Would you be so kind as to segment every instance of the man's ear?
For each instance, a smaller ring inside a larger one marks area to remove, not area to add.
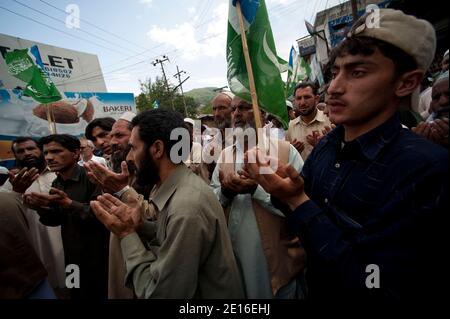
[[[315,101],[316,107],[317,105],[320,101],[320,95],[315,95]]]
[[[150,155],[155,159],[160,159],[164,156],[165,150],[164,143],[160,140],[156,140],[151,146],[149,149]]]
[[[407,96],[411,95],[416,89],[416,88],[420,86],[424,73],[422,70],[415,70],[403,74],[397,81],[395,93],[397,97],[401,98]]]
[[[79,149],[78,149],[73,152],[74,154],[74,159],[75,157],[78,162],[78,158],[79,160],[81,150]]]

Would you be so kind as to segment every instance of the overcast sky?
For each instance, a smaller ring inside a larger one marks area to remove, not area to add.
[[[185,91],[198,87],[226,85],[226,65],[225,52],[228,8],[229,0],[69,0],[0,0],[0,6],[26,17],[19,16],[0,8],[0,33],[70,49],[96,54],[100,62],[109,92],[126,92],[139,93],[139,79],[153,78],[161,74],[160,66],[154,67],[151,62],[164,54],[168,55],[170,62],[165,64],[167,76],[171,82],[175,84],[176,65],[186,71],[190,78],[184,85]],[[313,23],[317,12],[343,2],[338,0],[266,0],[270,20],[279,56],[287,60],[290,49],[295,40],[307,34],[304,24],[305,19]],[[80,29],[69,29],[65,25],[67,14],[63,12],[69,4],[77,5],[80,11]],[[44,26],[30,19],[38,21],[51,27]]]

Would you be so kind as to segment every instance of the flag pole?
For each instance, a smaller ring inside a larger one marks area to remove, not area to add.
[[[250,58],[246,36],[243,18],[240,0],[237,0],[236,4],[237,14],[239,22],[242,42],[244,56],[248,75],[252,104],[255,121],[257,132],[257,143],[262,140],[259,135],[262,133],[260,129],[262,128],[262,123],[260,110],[258,105],[258,101],[255,84],[253,72]]]
[[[56,134],[55,130],[54,129],[52,117],[52,113],[50,108],[51,108],[49,104],[47,103],[45,103],[47,119],[48,123],[48,127],[49,127],[50,134]]]
[[[55,132],[52,134],[57,134],[56,125],[55,117],[54,114],[53,107],[54,106],[50,107],[50,113],[52,121],[53,128],[53,132]]]

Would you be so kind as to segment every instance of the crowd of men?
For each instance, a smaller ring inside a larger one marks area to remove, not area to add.
[[[343,42],[332,51],[330,58],[332,79],[320,90],[311,82],[299,82],[286,106],[291,120],[286,132],[276,118],[266,113],[265,134],[250,134],[256,127],[252,104],[229,92],[221,92],[211,101],[216,129],[204,128],[200,137],[196,136],[195,122],[175,112],[158,109],[135,114],[127,112],[120,119],[98,118],[90,122],[82,138],[63,134],[49,135],[37,141],[29,137],[19,137],[11,144],[18,168],[0,188],[0,298],[123,299],[148,298],[230,298],[337,300],[410,300],[435,297],[446,270],[442,261],[444,248],[444,215],[448,210],[448,133],[449,123],[448,50],[444,56],[442,68],[430,88],[423,88],[419,104],[413,101],[425,75],[435,57],[436,43],[435,31],[430,23],[391,9],[380,9],[380,27],[368,28],[363,17],[357,21]],[[427,100],[429,105],[423,110],[413,109]]]

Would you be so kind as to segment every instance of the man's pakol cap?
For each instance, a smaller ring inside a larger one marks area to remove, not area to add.
[[[436,36],[434,28],[428,21],[417,18],[411,15],[407,15],[400,10],[388,9],[379,9],[361,17],[353,26],[347,37],[369,37],[384,41],[393,45],[399,48],[409,55],[414,58],[419,68],[425,71],[429,68],[434,58],[436,49]]]

